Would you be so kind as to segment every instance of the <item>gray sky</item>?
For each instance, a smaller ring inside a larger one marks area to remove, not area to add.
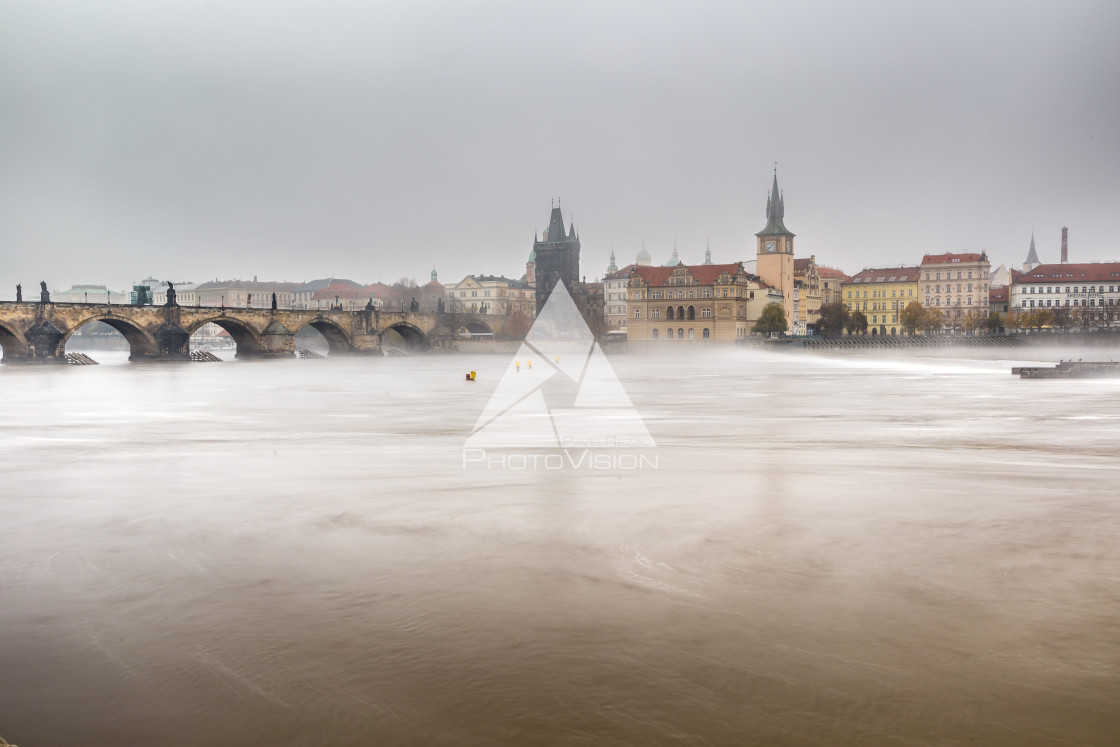
[[[798,236],[797,253],[852,272],[874,264],[917,263],[924,252],[987,250],[995,263],[1022,263],[1034,229],[1042,261],[1057,261],[1061,225],[1069,225],[1072,260],[1120,258],[1120,2],[621,3],[249,1],[9,0],[0,4],[0,297],[12,297],[15,285],[105,283],[121,289],[144,275],[198,281],[220,277],[302,280],[331,274],[368,282],[410,275],[423,282],[434,264],[445,282],[476,272],[522,275],[534,228],[544,228],[553,196],[574,216],[583,241],[583,271],[589,279],[603,271],[613,243],[622,265],[643,243],[660,263],[668,259],[675,238],[685,262],[700,262],[709,236],[715,261],[753,258],[775,160],[786,197],[786,223]]]

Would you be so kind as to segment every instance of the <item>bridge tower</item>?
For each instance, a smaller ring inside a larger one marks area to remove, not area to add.
[[[579,278],[579,266],[580,242],[573,222],[566,233],[561,208],[557,205],[553,205],[548,227],[542,239],[534,241],[533,252],[535,256],[536,306],[538,312],[543,308],[557,283],[562,280],[570,293],[575,291]]]

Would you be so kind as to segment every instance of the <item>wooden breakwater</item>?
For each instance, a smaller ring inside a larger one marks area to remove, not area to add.
[[[955,335],[883,336],[865,336],[861,335],[830,338],[810,338],[802,340],[802,347],[808,350],[821,351],[872,351],[918,349],[981,348],[1012,348],[1027,344],[1025,335],[987,335],[977,336]]]

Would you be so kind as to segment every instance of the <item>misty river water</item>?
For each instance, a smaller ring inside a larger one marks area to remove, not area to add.
[[[463,469],[462,447],[510,357],[436,355],[190,364],[125,364],[124,354],[96,353],[101,367],[0,367],[0,735],[23,747],[106,745],[1115,745],[1120,732],[1120,380],[1019,380],[996,358],[786,354],[734,350],[706,356],[616,356],[610,359],[655,441],[656,469]]]

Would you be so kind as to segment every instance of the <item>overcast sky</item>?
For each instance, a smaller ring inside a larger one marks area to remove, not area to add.
[[[8,0],[0,4],[0,297],[12,297],[15,285],[105,283],[120,289],[145,275],[193,281],[228,277],[299,280],[332,275],[368,282],[414,276],[423,283],[434,265],[445,283],[479,272],[521,276],[535,229],[545,228],[553,196],[574,216],[583,241],[582,268],[589,280],[603,272],[613,244],[621,266],[644,244],[658,262],[667,260],[676,241],[685,262],[700,262],[708,239],[716,262],[753,258],[775,160],[798,253],[852,273],[867,266],[918,262],[924,252],[987,250],[994,264],[1023,262],[1033,229],[1042,261],[1057,261],[1061,226],[1069,225],[1072,260],[1120,258],[1120,2],[767,2],[763,3],[455,2]]]

